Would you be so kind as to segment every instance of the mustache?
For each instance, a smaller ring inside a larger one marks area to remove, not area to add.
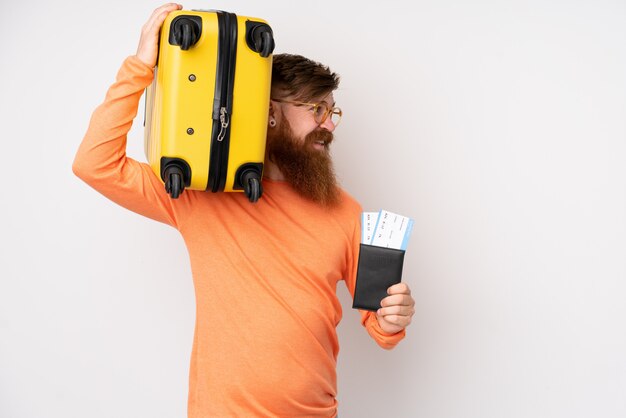
[[[305,140],[306,144],[314,144],[312,143],[323,141],[326,147],[327,147],[333,142],[334,138],[334,134],[324,129],[318,129],[306,135]]]

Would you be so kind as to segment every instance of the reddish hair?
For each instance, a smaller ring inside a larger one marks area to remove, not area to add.
[[[328,67],[300,55],[288,54],[274,54],[273,59],[271,98],[281,98],[291,97],[296,100],[305,101],[310,101],[327,95],[338,88],[340,78],[338,74],[331,72]]]

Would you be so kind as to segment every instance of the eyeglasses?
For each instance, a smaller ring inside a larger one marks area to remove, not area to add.
[[[313,113],[314,119],[317,124],[320,125],[324,123],[330,115],[331,121],[335,127],[338,125],[342,117],[342,110],[337,107],[330,107],[327,103],[323,102],[317,103],[311,103],[278,99],[272,99],[271,100],[282,103],[286,103],[293,104],[297,106],[310,106]]]

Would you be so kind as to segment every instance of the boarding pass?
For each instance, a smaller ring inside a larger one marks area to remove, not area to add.
[[[362,224],[361,243],[369,245],[406,250],[407,244],[413,228],[413,219],[384,210],[377,212],[362,212]]]

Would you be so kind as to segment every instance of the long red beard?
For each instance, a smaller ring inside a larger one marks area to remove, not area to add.
[[[325,206],[333,206],[337,204],[340,196],[333,165],[328,148],[333,139],[333,133],[323,129],[318,129],[307,135],[303,142],[295,137],[287,120],[283,119],[280,125],[269,129],[267,139],[267,151],[270,161],[276,164],[285,178],[299,194],[305,197]],[[313,144],[319,141],[324,141],[325,150],[314,149]]]

